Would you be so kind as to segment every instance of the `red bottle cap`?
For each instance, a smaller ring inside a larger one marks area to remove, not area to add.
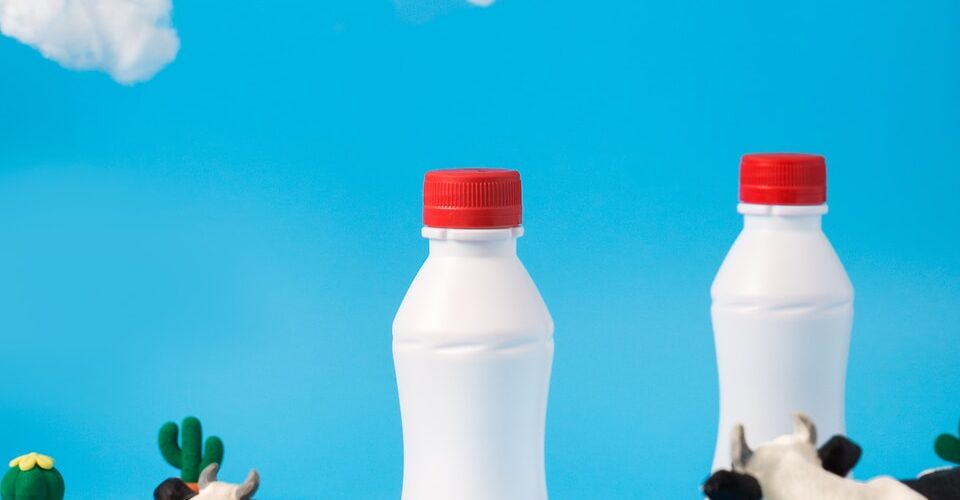
[[[520,173],[514,170],[473,168],[430,171],[426,174],[424,184],[424,225],[432,227],[487,229],[520,226],[522,219]]]
[[[747,154],[742,157],[740,173],[740,201],[744,203],[771,205],[818,205],[826,202],[826,164],[823,156],[809,154],[766,153],[762,154]]]

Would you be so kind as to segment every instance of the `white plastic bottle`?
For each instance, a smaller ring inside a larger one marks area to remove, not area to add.
[[[730,433],[734,424],[743,422],[754,445],[790,432],[791,413],[801,410],[817,422],[821,441],[845,431],[844,410],[845,378],[853,314],[853,288],[840,261],[821,228],[821,216],[826,213],[826,166],[822,156],[793,154],[755,154],[742,157],[739,212],[745,217],[743,229],[721,266],[712,287],[712,316],[720,384],[720,420],[713,469],[730,467]]]
[[[404,457],[402,500],[545,500],[547,496],[544,465],[544,438],[546,407],[553,352],[553,323],[543,300],[516,253],[516,239],[522,235],[520,176],[516,171],[487,169],[429,171],[425,179],[423,236],[429,239],[430,253],[403,300],[393,324],[393,347],[403,429]]]

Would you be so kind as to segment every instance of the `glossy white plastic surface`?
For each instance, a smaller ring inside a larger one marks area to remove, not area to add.
[[[516,240],[522,233],[522,228],[484,230],[426,228],[422,232],[430,241],[430,253],[405,296],[393,324],[393,347],[403,427],[404,461],[402,500],[545,500],[547,496],[544,462],[544,428],[553,351],[553,323],[543,300],[516,253]]]
[[[845,431],[844,400],[846,370],[853,314],[853,288],[840,261],[821,228],[821,216],[827,212],[826,206],[776,206],[741,204],[738,209],[744,216],[744,227],[720,268],[712,287],[712,316],[720,383],[720,420],[713,470],[730,467],[730,433],[735,422],[745,424],[751,445],[758,445],[790,432],[791,414],[800,410],[818,423],[820,442]]]

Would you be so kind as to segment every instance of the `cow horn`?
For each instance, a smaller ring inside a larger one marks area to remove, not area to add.
[[[738,472],[745,470],[747,464],[752,457],[753,453],[746,441],[744,428],[742,424],[736,424],[733,428],[731,438],[731,457],[733,469]]]
[[[199,477],[198,484],[199,489],[203,489],[207,487],[210,483],[218,481],[217,477],[219,465],[216,463],[212,463],[205,467],[202,471]]]
[[[817,438],[817,431],[816,426],[813,422],[807,415],[798,412],[793,414],[794,428],[794,435],[801,440],[809,442],[811,445],[816,446]]]
[[[259,475],[255,469],[252,469],[249,473],[244,483],[239,486],[236,492],[236,496],[237,500],[250,500],[257,490],[258,489],[260,480]]]

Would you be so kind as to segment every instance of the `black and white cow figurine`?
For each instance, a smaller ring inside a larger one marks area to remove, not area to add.
[[[178,478],[171,478],[166,480],[157,487],[154,492],[154,500],[251,500],[259,485],[259,476],[256,470],[251,470],[245,482],[239,485],[222,482],[217,479],[218,464],[214,463],[208,466],[201,472],[198,484],[200,492],[195,492],[188,487],[186,483]]]
[[[794,418],[794,434],[782,436],[754,450],[748,446],[742,424],[734,427],[731,442],[732,471],[717,471],[703,486],[704,493],[712,500],[803,500],[811,499],[826,500],[842,499],[913,500],[949,498],[959,498],[955,496],[923,496],[914,484],[906,484],[884,475],[863,483],[845,477],[860,458],[861,451],[858,445],[842,437],[833,438],[818,451],[815,446],[816,430],[812,420],[798,413]],[[922,476],[918,481],[925,481]]]
[[[721,470],[714,473],[703,485],[703,491],[710,500],[761,500],[763,496],[759,482],[752,475],[726,470]],[[861,447],[844,436],[837,435],[833,437],[820,447],[817,452],[822,466],[825,470],[841,477],[846,477],[858,462],[862,452]]]

